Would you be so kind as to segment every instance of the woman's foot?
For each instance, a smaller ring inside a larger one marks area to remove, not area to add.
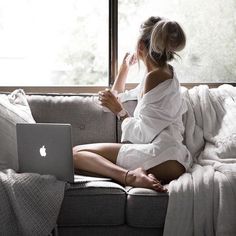
[[[126,184],[130,186],[136,187],[140,187],[147,188],[155,190],[159,192],[167,192],[167,188],[166,190],[161,184],[159,180],[157,180],[153,174],[147,174],[147,172],[141,168],[137,168],[137,169],[129,171],[126,177]]]

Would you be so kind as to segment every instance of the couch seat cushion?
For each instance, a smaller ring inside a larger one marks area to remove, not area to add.
[[[124,217],[125,213],[126,197],[125,189],[118,184],[110,181],[92,181],[92,182],[76,184],[68,184],[58,220],[58,226],[100,226],[119,225],[124,224],[125,220]]]
[[[159,228],[164,226],[165,219],[168,203],[168,193],[159,193],[153,190],[142,188],[131,188],[126,190],[128,195],[127,198],[126,216],[127,224],[134,227],[154,227]]]

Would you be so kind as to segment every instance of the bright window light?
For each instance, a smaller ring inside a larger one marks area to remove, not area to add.
[[[126,51],[133,51],[136,44],[140,24],[150,16],[160,16],[175,20],[180,23],[186,32],[187,40],[186,48],[180,53],[181,59],[178,59],[172,63],[176,69],[180,82],[191,83],[195,82],[198,83],[202,82],[206,83],[215,82],[236,82],[236,76],[236,7],[235,0],[229,0],[225,1],[219,0],[170,0],[166,1],[160,0],[119,0],[119,63],[119,65]],[[140,74],[137,66],[132,69],[128,82],[138,82],[143,74],[142,67]]]
[[[108,0],[22,0],[0,0],[0,86],[21,86],[80,85],[108,85]]]

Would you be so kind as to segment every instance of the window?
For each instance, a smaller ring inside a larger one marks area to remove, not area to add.
[[[0,77],[1,79],[0,86],[7,86],[11,85],[16,86],[27,86],[76,85],[107,85],[108,77],[108,0],[91,0],[87,1],[81,0],[0,0]]]
[[[236,78],[236,5],[235,0],[229,0],[225,1],[219,0],[191,0],[170,0],[166,1],[160,0],[119,0],[119,26],[118,30],[119,34],[119,63],[120,63],[126,51],[133,51],[136,44],[137,34],[139,29],[139,25],[150,16],[161,16],[178,21],[183,27],[186,33],[187,39],[187,44],[185,49],[180,53],[181,59],[172,62],[177,71],[180,82],[188,83],[235,82]],[[132,69],[132,75],[128,81],[135,82],[140,79],[140,74],[137,66]]]
[[[180,82],[187,83],[235,82],[236,74],[236,7],[235,0],[222,1],[218,0],[171,0],[165,1],[157,0],[38,0],[0,0],[0,83],[1,89],[8,86],[21,87],[28,86],[32,87],[37,86],[42,87],[42,93],[47,87],[62,86],[60,92],[65,91],[67,87],[80,86],[86,86],[85,93],[88,86],[99,88],[107,86],[113,82],[118,65],[119,65],[126,51],[134,52],[140,24],[151,15],[157,15],[176,20],[183,26],[187,37],[187,46],[180,54],[180,58],[172,62],[177,71]],[[143,67],[134,66],[131,70],[127,83],[138,83],[144,72]]]

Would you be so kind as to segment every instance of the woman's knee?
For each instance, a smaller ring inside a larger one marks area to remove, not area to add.
[[[72,150],[73,157],[77,154],[77,150],[76,147],[73,147]]]
[[[73,147],[72,151],[73,159],[74,164],[76,164],[80,158],[81,157],[83,157],[84,156],[83,151],[86,151],[85,148],[82,147],[83,145],[79,146],[77,146]]]
[[[77,147],[73,147],[72,151],[73,157],[73,162],[75,163],[78,158],[80,154],[78,148]]]
[[[88,150],[89,149],[89,145],[88,144],[86,145],[85,143],[84,145],[80,145],[74,146],[72,150],[73,150],[73,155],[75,155],[79,152],[84,150]]]

